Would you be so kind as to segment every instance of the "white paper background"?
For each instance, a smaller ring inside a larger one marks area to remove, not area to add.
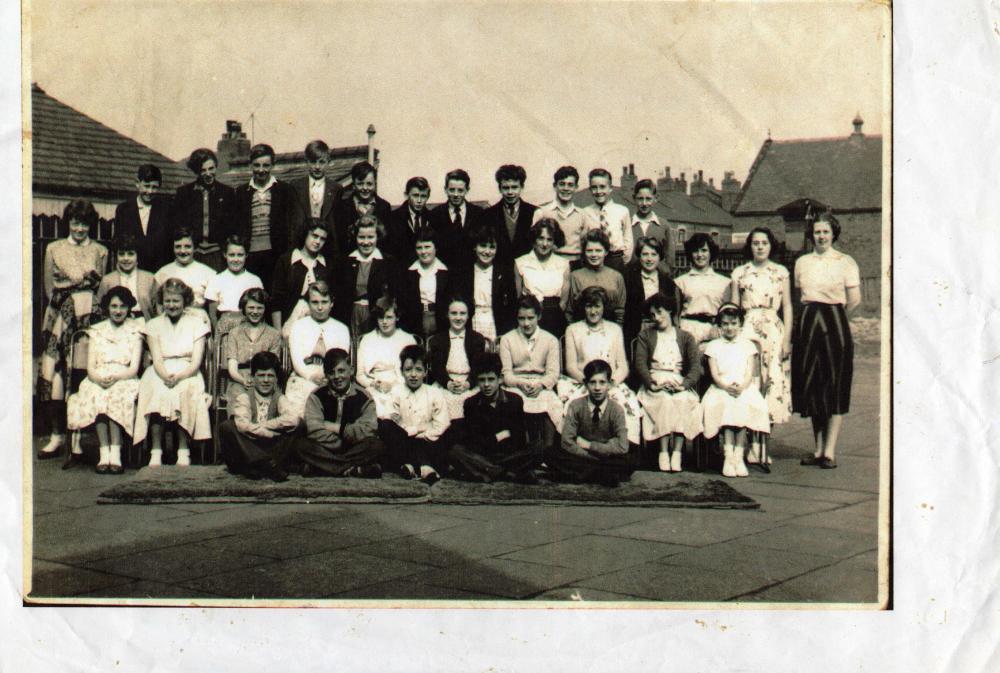
[[[18,7],[12,2],[0,3],[2,79],[0,85],[3,202],[0,247],[4,254],[0,380],[7,382],[0,412],[0,435],[9,441],[0,454],[0,603],[0,671],[358,670],[363,671],[588,671],[595,670],[721,671],[944,671],[968,673],[1000,670],[997,595],[997,444],[993,437],[1000,358],[1000,324],[995,309],[998,281],[1000,161],[997,136],[1000,82],[1000,2],[995,0],[904,3],[895,8],[894,234],[895,338],[894,610],[888,612],[656,611],[285,610],[21,608],[21,505],[20,396],[20,333],[13,318],[20,303],[15,251],[20,250],[19,162]]]

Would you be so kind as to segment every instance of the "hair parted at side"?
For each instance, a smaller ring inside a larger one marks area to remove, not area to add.
[[[317,280],[308,285],[306,293],[308,296],[314,293],[327,298],[332,298],[331,290],[327,281],[321,280]]]
[[[321,158],[329,156],[330,151],[328,145],[322,140],[317,140],[310,141],[306,146],[304,152],[305,156],[308,161],[315,161]]]
[[[650,179],[641,179],[634,184],[633,191],[633,196],[637,195],[639,191],[646,189],[650,190],[654,196],[657,194],[657,190],[655,182]]]
[[[360,182],[370,175],[377,177],[377,170],[373,165],[366,161],[362,161],[354,164],[351,169],[351,178],[354,183]]]
[[[552,238],[557,248],[565,245],[565,235],[558,222],[552,218],[542,218],[532,225],[529,233],[532,243],[536,242],[543,231],[547,231]]]
[[[589,286],[582,291],[577,300],[578,308],[582,310],[588,307],[595,306],[605,306],[608,302],[608,294],[605,288],[598,286]]]
[[[459,169],[455,169],[448,172],[445,177],[445,186],[447,187],[448,182],[455,180],[456,181],[460,181],[464,183],[467,190],[471,184],[471,180],[468,172],[460,168]]]
[[[182,297],[184,307],[190,306],[194,300],[194,293],[191,287],[178,278],[173,277],[166,280],[163,285],[159,286],[157,293],[158,303],[163,304],[164,298],[167,294],[174,294]]]
[[[373,320],[380,320],[390,311],[394,312],[397,319],[399,318],[399,311],[395,297],[387,294],[379,298],[370,309],[370,313]]]
[[[218,160],[215,152],[208,148],[198,148],[193,151],[186,163],[187,168],[197,176],[207,160],[211,160],[218,166]]]
[[[430,186],[428,181],[425,177],[419,176],[415,176],[408,179],[405,186],[405,193],[409,193],[413,189],[430,192]]]
[[[264,157],[266,156],[271,158],[272,162],[274,161],[276,154],[274,150],[270,145],[261,143],[253,146],[250,151],[249,160],[252,162],[258,158]]]
[[[664,246],[662,240],[649,236],[637,238],[635,245],[636,258],[642,252],[643,248],[648,248],[654,251],[662,261],[664,254]]]
[[[87,225],[92,228],[96,226],[98,221],[98,213],[90,200],[80,198],[71,200],[65,207],[63,213],[63,222],[67,225],[75,220]]]
[[[719,248],[717,244],[710,235],[703,232],[699,232],[694,234],[684,242],[685,254],[688,260],[693,263],[693,254],[706,245],[707,245],[710,253],[710,260],[717,259],[719,252]]]
[[[839,238],[842,230],[839,221],[830,210],[826,210],[819,215],[810,225],[807,234],[809,240],[814,243],[814,228],[816,223],[825,222],[830,226],[832,234],[833,242],[836,242]]]
[[[584,368],[584,381],[589,382],[595,375],[603,374],[610,380],[612,376],[612,369],[609,363],[601,358],[588,362]]]
[[[593,181],[594,178],[606,178],[610,183],[612,179],[610,172],[607,169],[600,167],[590,170],[588,177],[589,181]]]
[[[381,246],[385,236],[385,229],[383,224],[374,214],[366,214],[357,219],[349,228],[349,234],[351,238],[356,240],[360,230],[366,228],[374,228],[376,235],[376,247]]]
[[[332,348],[327,350],[323,357],[323,370],[325,374],[329,374],[339,365],[346,362],[350,366],[351,362],[349,353],[345,350],[341,348]]]
[[[536,316],[540,316],[542,312],[542,306],[538,299],[534,295],[528,294],[526,295],[522,295],[518,300],[516,306],[518,312],[523,309],[527,310],[531,310],[535,312]]]
[[[153,164],[148,163],[146,164],[141,164],[137,170],[137,180],[140,182],[154,182],[158,183],[162,182],[162,174],[159,168]]]
[[[598,243],[604,248],[605,252],[610,252],[611,247],[609,235],[601,229],[595,228],[587,231],[583,238],[582,245],[583,251],[585,251],[588,244],[591,243]]]
[[[559,167],[555,172],[553,178],[553,185],[567,178],[572,177],[578,184],[579,180],[579,173],[575,167],[570,165]]]
[[[110,303],[113,299],[118,299],[130,310],[137,304],[137,300],[130,290],[123,286],[115,286],[108,291],[101,299],[100,306],[103,315],[107,316],[108,314]]]
[[[262,288],[255,287],[246,289],[241,295],[240,297],[238,306],[241,313],[245,313],[245,309],[248,302],[252,301],[266,306],[269,298],[267,292]]]

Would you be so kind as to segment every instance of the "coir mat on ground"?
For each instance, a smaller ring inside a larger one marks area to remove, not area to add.
[[[696,473],[670,474],[638,471],[630,481],[613,488],[598,485],[545,483],[538,485],[521,485],[509,483],[477,484],[445,479],[430,487],[418,481],[408,481],[394,475],[372,480],[348,478],[304,478],[293,474],[286,482],[254,481],[231,475],[221,466],[194,466],[186,468],[163,467],[143,470],[100,493],[97,502],[101,504],[148,504],[246,502],[275,503],[431,503],[461,505],[614,505],[746,509],[759,509],[759,504],[720,479]]]

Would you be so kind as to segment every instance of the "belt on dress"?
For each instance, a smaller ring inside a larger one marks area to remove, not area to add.
[[[715,322],[715,317],[710,314],[704,313],[697,313],[699,314],[682,315],[681,318],[683,320],[688,320],[711,324]]]

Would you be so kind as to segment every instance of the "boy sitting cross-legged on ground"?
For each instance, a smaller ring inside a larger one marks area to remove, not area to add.
[[[449,456],[457,478],[487,483],[499,479],[528,484],[539,483],[534,471],[540,460],[539,453],[526,445],[525,422],[522,397],[501,389],[501,360],[497,354],[485,353],[472,364],[480,392],[464,401],[464,427],[459,431],[457,441],[450,449]]]
[[[327,351],[323,359],[323,371],[328,383],[312,393],[306,403],[304,417],[307,436],[296,443],[298,456],[303,463],[302,476],[337,476],[371,478],[381,478],[382,470],[379,460],[386,448],[377,435],[378,425],[374,402],[362,388],[353,383],[354,373],[348,352],[338,347]]]

